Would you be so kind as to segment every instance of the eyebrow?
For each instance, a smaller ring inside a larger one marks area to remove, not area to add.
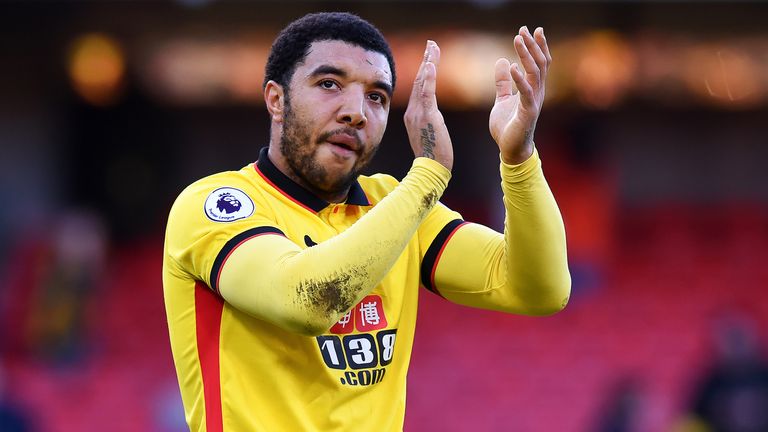
[[[330,65],[320,65],[311,72],[308,76],[312,78],[324,75],[335,75],[345,79],[350,75],[344,70],[340,69],[337,67]],[[385,92],[387,96],[391,98],[393,93],[393,89],[390,83],[381,80],[377,80],[373,82],[373,87],[377,88]]]

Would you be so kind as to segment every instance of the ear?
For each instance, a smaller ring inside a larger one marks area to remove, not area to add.
[[[271,79],[266,85],[264,91],[265,104],[273,122],[281,123],[283,119],[284,109],[284,87]]]

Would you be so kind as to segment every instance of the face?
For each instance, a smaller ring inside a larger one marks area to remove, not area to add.
[[[386,127],[391,93],[391,75],[389,65],[384,55],[339,41],[320,41],[312,44],[304,62],[297,65],[289,86],[285,93],[279,156],[296,181],[323,197],[345,197],[350,185],[368,164],[377,150]]]

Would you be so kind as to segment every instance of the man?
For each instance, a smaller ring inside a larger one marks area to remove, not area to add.
[[[505,235],[469,222],[437,201],[448,183],[453,160],[452,144],[436,102],[435,87],[440,50],[429,40],[404,117],[415,158],[409,173],[399,182],[387,175],[359,176],[377,149],[386,125],[396,75],[391,52],[379,30],[351,13],[309,14],[286,27],[275,40],[266,68],[265,101],[271,119],[270,146],[262,150],[256,162],[238,171],[215,174],[185,188],[171,210],[166,237],[163,280],[171,343],[188,422],[193,431],[251,431],[402,430],[404,416],[406,376],[413,340],[419,284],[458,304],[530,315],[552,314],[566,305],[570,288],[562,220],[542,173],[532,137],[544,96],[544,80],[551,59],[542,30],[521,29],[514,42],[523,68],[501,58],[496,65],[497,100],[490,116],[490,130],[500,149],[506,223]]]

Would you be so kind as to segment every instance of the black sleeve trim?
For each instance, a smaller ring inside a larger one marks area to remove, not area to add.
[[[214,292],[219,293],[218,280],[221,269],[229,255],[240,245],[251,238],[266,234],[276,234],[284,236],[286,235],[280,230],[274,227],[268,226],[263,226],[250,229],[237,235],[228,241],[219,252],[213,264],[210,276],[210,280],[211,288]]]
[[[421,265],[421,281],[425,288],[434,293],[440,295],[437,289],[433,286],[432,275],[438,259],[447,241],[455,230],[465,222],[459,218],[446,224],[443,228],[437,235],[428,248]]]

